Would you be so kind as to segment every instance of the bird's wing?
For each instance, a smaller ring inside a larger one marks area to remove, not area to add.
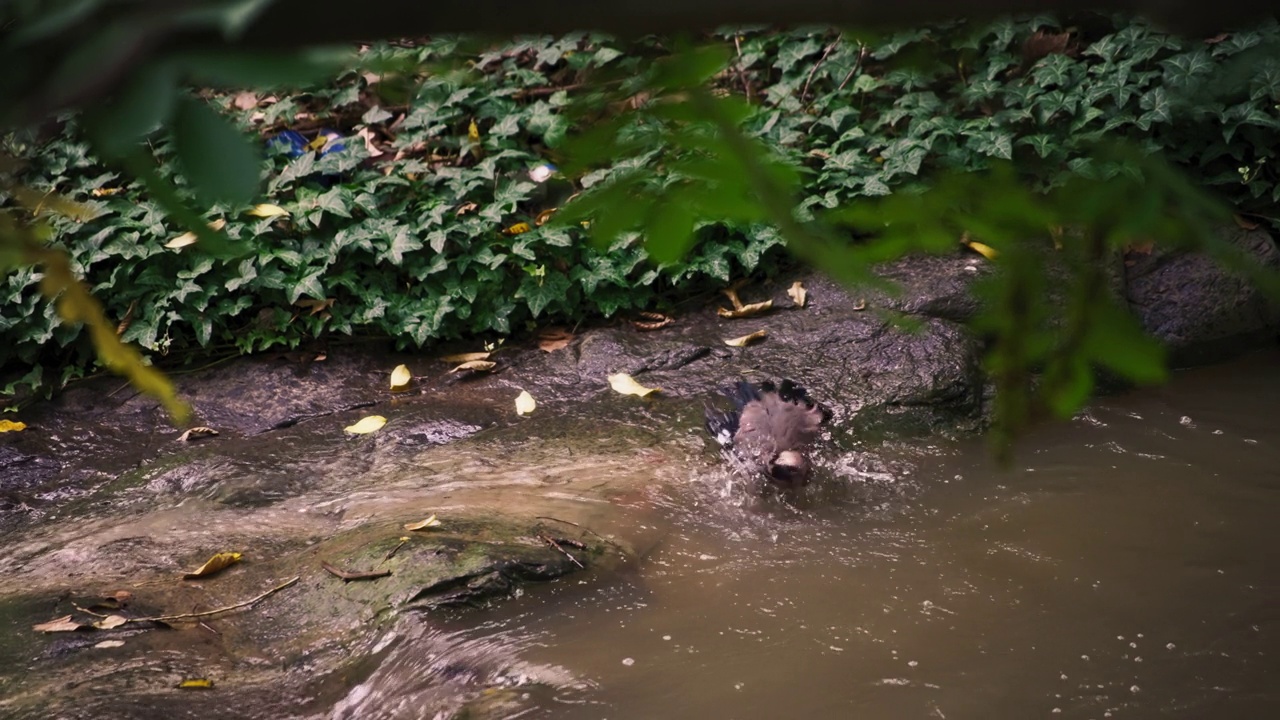
[[[767,430],[773,441],[775,450],[782,451],[800,448],[816,438],[825,415],[819,407],[785,400],[774,394],[765,394],[759,403],[763,415],[767,420]]]

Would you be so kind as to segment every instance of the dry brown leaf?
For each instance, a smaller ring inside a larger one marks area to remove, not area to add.
[[[1237,213],[1233,213],[1233,218],[1236,224],[1241,228],[1247,230],[1256,230],[1261,226],[1256,222],[1251,221]]]
[[[323,299],[305,298],[300,298],[293,303],[296,307],[310,310],[309,315],[314,316],[332,308],[336,301],[334,298]]]
[[[374,132],[367,127],[357,131],[357,136],[361,138],[367,151],[371,157],[377,157],[383,155],[384,151],[378,148],[374,141]]]
[[[637,314],[645,320],[630,320],[631,324],[641,331],[653,331],[665,327],[674,323],[674,318],[660,313],[646,311],[642,311]]]
[[[259,99],[256,93],[249,91],[244,91],[235,95],[232,103],[235,108],[241,110],[249,110],[258,106]]]
[[[193,571],[184,574],[182,579],[196,579],[210,576],[219,572],[234,564],[240,562],[242,558],[242,554],[238,552],[222,552],[214,555],[199,568]]]
[[[480,360],[485,360],[490,357],[491,353],[487,352],[474,352],[470,353],[463,353],[444,356],[440,358],[442,361],[450,363],[465,363]]]
[[[204,437],[210,437],[220,435],[217,431],[209,427],[201,426],[188,429],[179,436],[178,442],[189,442]]]
[[[464,371],[479,372],[486,372],[496,367],[496,362],[481,360],[475,360],[464,362],[449,371],[455,373]]]
[[[795,304],[800,307],[805,307],[807,300],[807,292],[801,281],[795,281],[790,287],[787,292]]]
[[[94,628],[105,630],[113,629],[127,624],[129,620],[123,616],[117,615],[109,615],[93,623]]]
[[[721,291],[731,302],[735,310],[738,310],[742,309],[744,305],[741,301],[737,293],[736,288],[731,287]]]
[[[92,646],[96,649],[105,649],[121,647],[125,644],[123,640],[104,640]]]
[[[1033,63],[1051,54],[1061,54],[1066,53],[1071,33],[1049,33],[1040,28],[1024,41],[1022,48],[1024,59],[1028,64]]]
[[[284,216],[291,214],[286,210],[278,205],[267,203],[263,203],[255,206],[245,213],[260,218],[270,218]]]
[[[33,625],[32,629],[39,632],[51,633],[54,632],[70,632],[75,631],[92,626],[73,621],[71,615],[67,615],[63,617],[43,623]]]
[[[640,384],[628,374],[624,373],[617,373],[608,376],[608,380],[612,389],[616,392],[626,395],[635,395],[640,397],[644,397],[654,392],[658,392],[659,388],[648,388]]]
[[[478,204],[474,202],[466,202],[459,207],[455,212],[455,216],[461,216],[467,213],[478,209]]]
[[[567,347],[575,336],[566,329],[557,327],[543,329],[539,334],[538,346],[542,350],[549,353]]]
[[[747,304],[733,310],[717,307],[718,314],[722,317],[730,319],[737,319],[751,317],[764,313],[772,308],[772,300],[767,300],[762,302]]]
[[[130,305],[121,321],[118,324],[116,330],[116,335],[121,336],[129,328],[133,321],[137,306],[137,300],[135,299]]]
[[[434,514],[423,520],[412,523],[408,523],[403,526],[406,530],[413,531],[417,531],[435,527],[439,527],[442,523],[438,520],[436,515]]]
[[[1220,43],[1224,41],[1229,37],[1229,33],[1222,33],[1206,39],[1204,41],[1205,44],[1212,45]]]
[[[724,341],[726,345],[734,347],[744,347],[751,343],[764,338],[767,336],[767,332],[762,329],[750,334]]]

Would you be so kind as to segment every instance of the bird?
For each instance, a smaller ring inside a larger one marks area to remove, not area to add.
[[[788,488],[799,487],[808,484],[812,464],[804,452],[830,418],[830,411],[810,398],[805,388],[788,379],[783,379],[777,384],[767,381],[756,384],[741,379],[721,392],[735,404],[734,411],[723,411],[708,407],[706,411],[706,428],[741,474],[750,475],[762,474],[776,484]]]

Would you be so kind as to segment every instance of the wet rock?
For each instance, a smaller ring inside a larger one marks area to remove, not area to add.
[[[1246,278],[1225,269],[1205,254],[1156,249],[1148,255],[1130,255],[1133,262],[1126,271],[1127,299],[1144,328],[1169,345],[1173,362],[1179,365],[1200,364],[1222,359],[1274,342],[1280,327],[1280,304],[1271,301]],[[1272,270],[1280,268],[1280,254],[1272,237],[1264,230],[1247,230],[1233,227],[1220,232],[1220,237]]]

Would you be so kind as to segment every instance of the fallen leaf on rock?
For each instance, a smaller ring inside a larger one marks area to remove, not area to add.
[[[797,306],[804,308],[807,300],[807,292],[800,281],[795,281],[790,287],[787,292]]]
[[[251,210],[247,210],[247,214],[262,218],[269,218],[281,216],[286,216],[290,214],[288,211],[277,205],[265,203],[254,206]]]
[[[177,249],[194,244],[198,240],[197,235],[193,232],[189,231],[176,237],[164,244],[164,247],[171,249]],[[226,223],[226,219],[219,219],[207,224],[211,230],[218,231],[225,227]]]
[[[382,428],[388,422],[385,417],[377,415],[372,415],[363,418],[354,424],[344,428],[345,432],[356,435],[373,433]]]
[[[436,515],[434,514],[423,520],[412,523],[408,523],[403,526],[406,530],[415,531],[441,526],[442,523],[438,520]]]
[[[347,571],[337,567],[327,562],[322,561],[321,565],[324,570],[346,582],[361,580],[371,580],[391,576],[392,570],[358,571]]]
[[[965,245],[969,248],[980,254],[989,260],[995,260],[998,255],[998,251],[986,244],[975,241],[966,241]]]
[[[7,432],[16,432],[25,430],[27,426],[24,422],[5,419],[6,420],[0,420],[0,433]]]
[[[760,302],[747,304],[733,310],[717,307],[718,314],[722,317],[730,319],[738,319],[752,317],[763,313],[772,308],[772,299]]]
[[[744,347],[755,341],[765,338],[767,334],[763,329],[750,334],[724,341],[726,345],[734,347]]]
[[[1259,223],[1249,220],[1237,213],[1233,213],[1233,221],[1241,228],[1247,230],[1255,230],[1260,227]]]
[[[222,552],[214,555],[199,568],[193,571],[184,574],[182,579],[196,579],[210,576],[219,572],[234,564],[240,562],[242,558],[242,554],[238,552]]]
[[[395,391],[403,390],[408,387],[412,379],[412,374],[405,364],[400,364],[392,372],[390,378],[390,390]]]
[[[92,626],[73,621],[71,614],[54,620],[34,625],[32,629],[39,632],[51,633],[54,632],[68,632],[77,631]]]
[[[641,331],[652,331],[665,327],[674,323],[674,319],[661,313],[646,311],[642,311],[637,314],[644,320],[630,320],[631,324]]]
[[[538,343],[539,348],[545,352],[553,352],[568,346],[575,336],[570,332],[562,328],[547,328],[540,332]]]
[[[515,400],[515,405],[517,414],[522,416],[533,412],[536,408],[536,401],[528,392],[522,390]]]
[[[658,392],[659,388],[647,388],[640,384],[629,375],[625,373],[617,373],[608,376],[608,380],[612,389],[616,392],[626,395],[635,395],[640,397],[644,397],[654,392]]]
[[[210,437],[220,435],[217,431],[209,427],[201,426],[188,429],[181,434],[178,439],[179,442],[189,442],[204,437]]]
[[[744,306],[739,297],[736,290],[736,287],[731,287],[721,291],[731,302],[735,310],[740,310]]]
[[[92,646],[97,649],[104,649],[122,647],[125,643],[121,640],[104,640]]]
[[[213,681],[205,678],[191,678],[182,680],[176,687],[179,689],[212,689],[214,685]]]
[[[109,615],[93,623],[93,627],[98,629],[107,630],[122,626],[129,622],[128,618],[118,615]]]
[[[444,356],[440,358],[442,361],[452,363],[465,363],[480,360],[485,360],[490,357],[491,352],[473,352],[471,353],[463,353]]]
[[[89,607],[90,610],[118,610],[127,606],[132,596],[130,592],[125,590],[119,590],[111,595],[102,598]]]
[[[450,370],[451,374],[464,371],[479,372],[486,372],[496,367],[496,362],[481,360],[472,360],[460,364],[456,367]]]

